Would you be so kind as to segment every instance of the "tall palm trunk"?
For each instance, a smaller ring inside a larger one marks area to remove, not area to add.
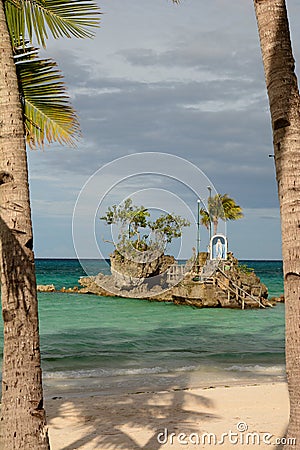
[[[2,381],[1,441],[0,448],[7,450],[46,450],[50,448],[45,423],[40,362],[38,317],[34,257],[32,249],[32,233],[26,153],[22,112],[10,40],[6,24],[3,0],[0,3],[0,212],[0,256],[2,295],[2,309],[4,324],[4,347]]]
[[[282,237],[282,250],[284,274],[284,286],[286,306],[286,357],[287,375],[290,399],[290,419],[287,438],[296,438],[297,446],[288,445],[284,448],[300,448],[300,290],[299,286],[300,278],[300,117],[300,101],[297,80],[294,70],[294,61],[291,45],[285,0],[254,0],[256,14],[268,93],[272,123],[277,183],[280,206]]]
[[[213,218],[213,231],[214,235],[216,235],[218,230],[218,220],[217,218]]]

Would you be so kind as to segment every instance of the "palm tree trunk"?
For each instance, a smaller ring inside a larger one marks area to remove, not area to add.
[[[218,219],[215,219],[214,217],[213,222],[213,234],[215,235],[217,234],[218,226]]]
[[[276,171],[281,218],[282,238],[282,250],[284,274],[284,285],[286,308],[286,359],[287,375],[290,399],[290,420],[287,434],[287,438],[296,438],[297,446],[287,445],[285,449],[300,449],[300,304],[300,199],[300,107],[300,101],[297,80],[294,70],[294,60],[291,45],[285,0],[254,0],[256,15],[258,26],[272,121]]]
[[[2,378],[2,402],[0,440],[0,448],[6,450],[46,450],[50,448],[45,422],[45,411],[43,407],[43,399],[40,358],[37,299],[34,260],[32,248],[32,233],[26,153],[23,120],[14,61],[12,55],[11,45],[6,23],[3,0],[0,0],[0,172],[0,252],[2,309],[4,325],[4,348]]]

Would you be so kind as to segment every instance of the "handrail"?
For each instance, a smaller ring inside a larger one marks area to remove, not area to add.
[[[247,296],[252,299],[256,302],[263,308],[265,308],[265,307],[258,298],[257,298],[250,294],[242,288],[236,284],[227,276],[223,270],[219,268],[218,271],[227,278],[231,282],[233,286],[237,288]],[[234,293],[234,291],[230,286],[226,287]],[[219,279],[218,281],[220,281]]]

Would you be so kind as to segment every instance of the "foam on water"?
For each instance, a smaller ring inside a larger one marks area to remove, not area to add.
[[[234,365],[229,367],[224,369],[224,370],[236,372],[246,372],[266,374],[273,375],[283,375],[284,377],[285,371],[285,366],[283,365],[272,366],[250,365]]]

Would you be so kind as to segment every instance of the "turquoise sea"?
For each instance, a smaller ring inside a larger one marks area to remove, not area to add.
[[[113,298],[63,293],[39,293],[39,304],[42,361],[46,394],[79,395],[92,392],[106,394],[117,389],[129,391],[156,389],[183,388],[189,386],[207,386],[219,384],[284,380],[284,305],[258,310],[196,309],[190,307],[142,300]],[[40,259],[36,261],[38,284],[53,284],[58,288],[75,286],[80,276],[86,275],[78,260]],[[282,261],[241,261],[254,269],[268,287],[270,296],[283,294]],[[85,266],[92,275],[100,271],[108,273],[109,267],[106,261],[85,260]],[[0,344],[1,348],[3,343],[1,330]]]

